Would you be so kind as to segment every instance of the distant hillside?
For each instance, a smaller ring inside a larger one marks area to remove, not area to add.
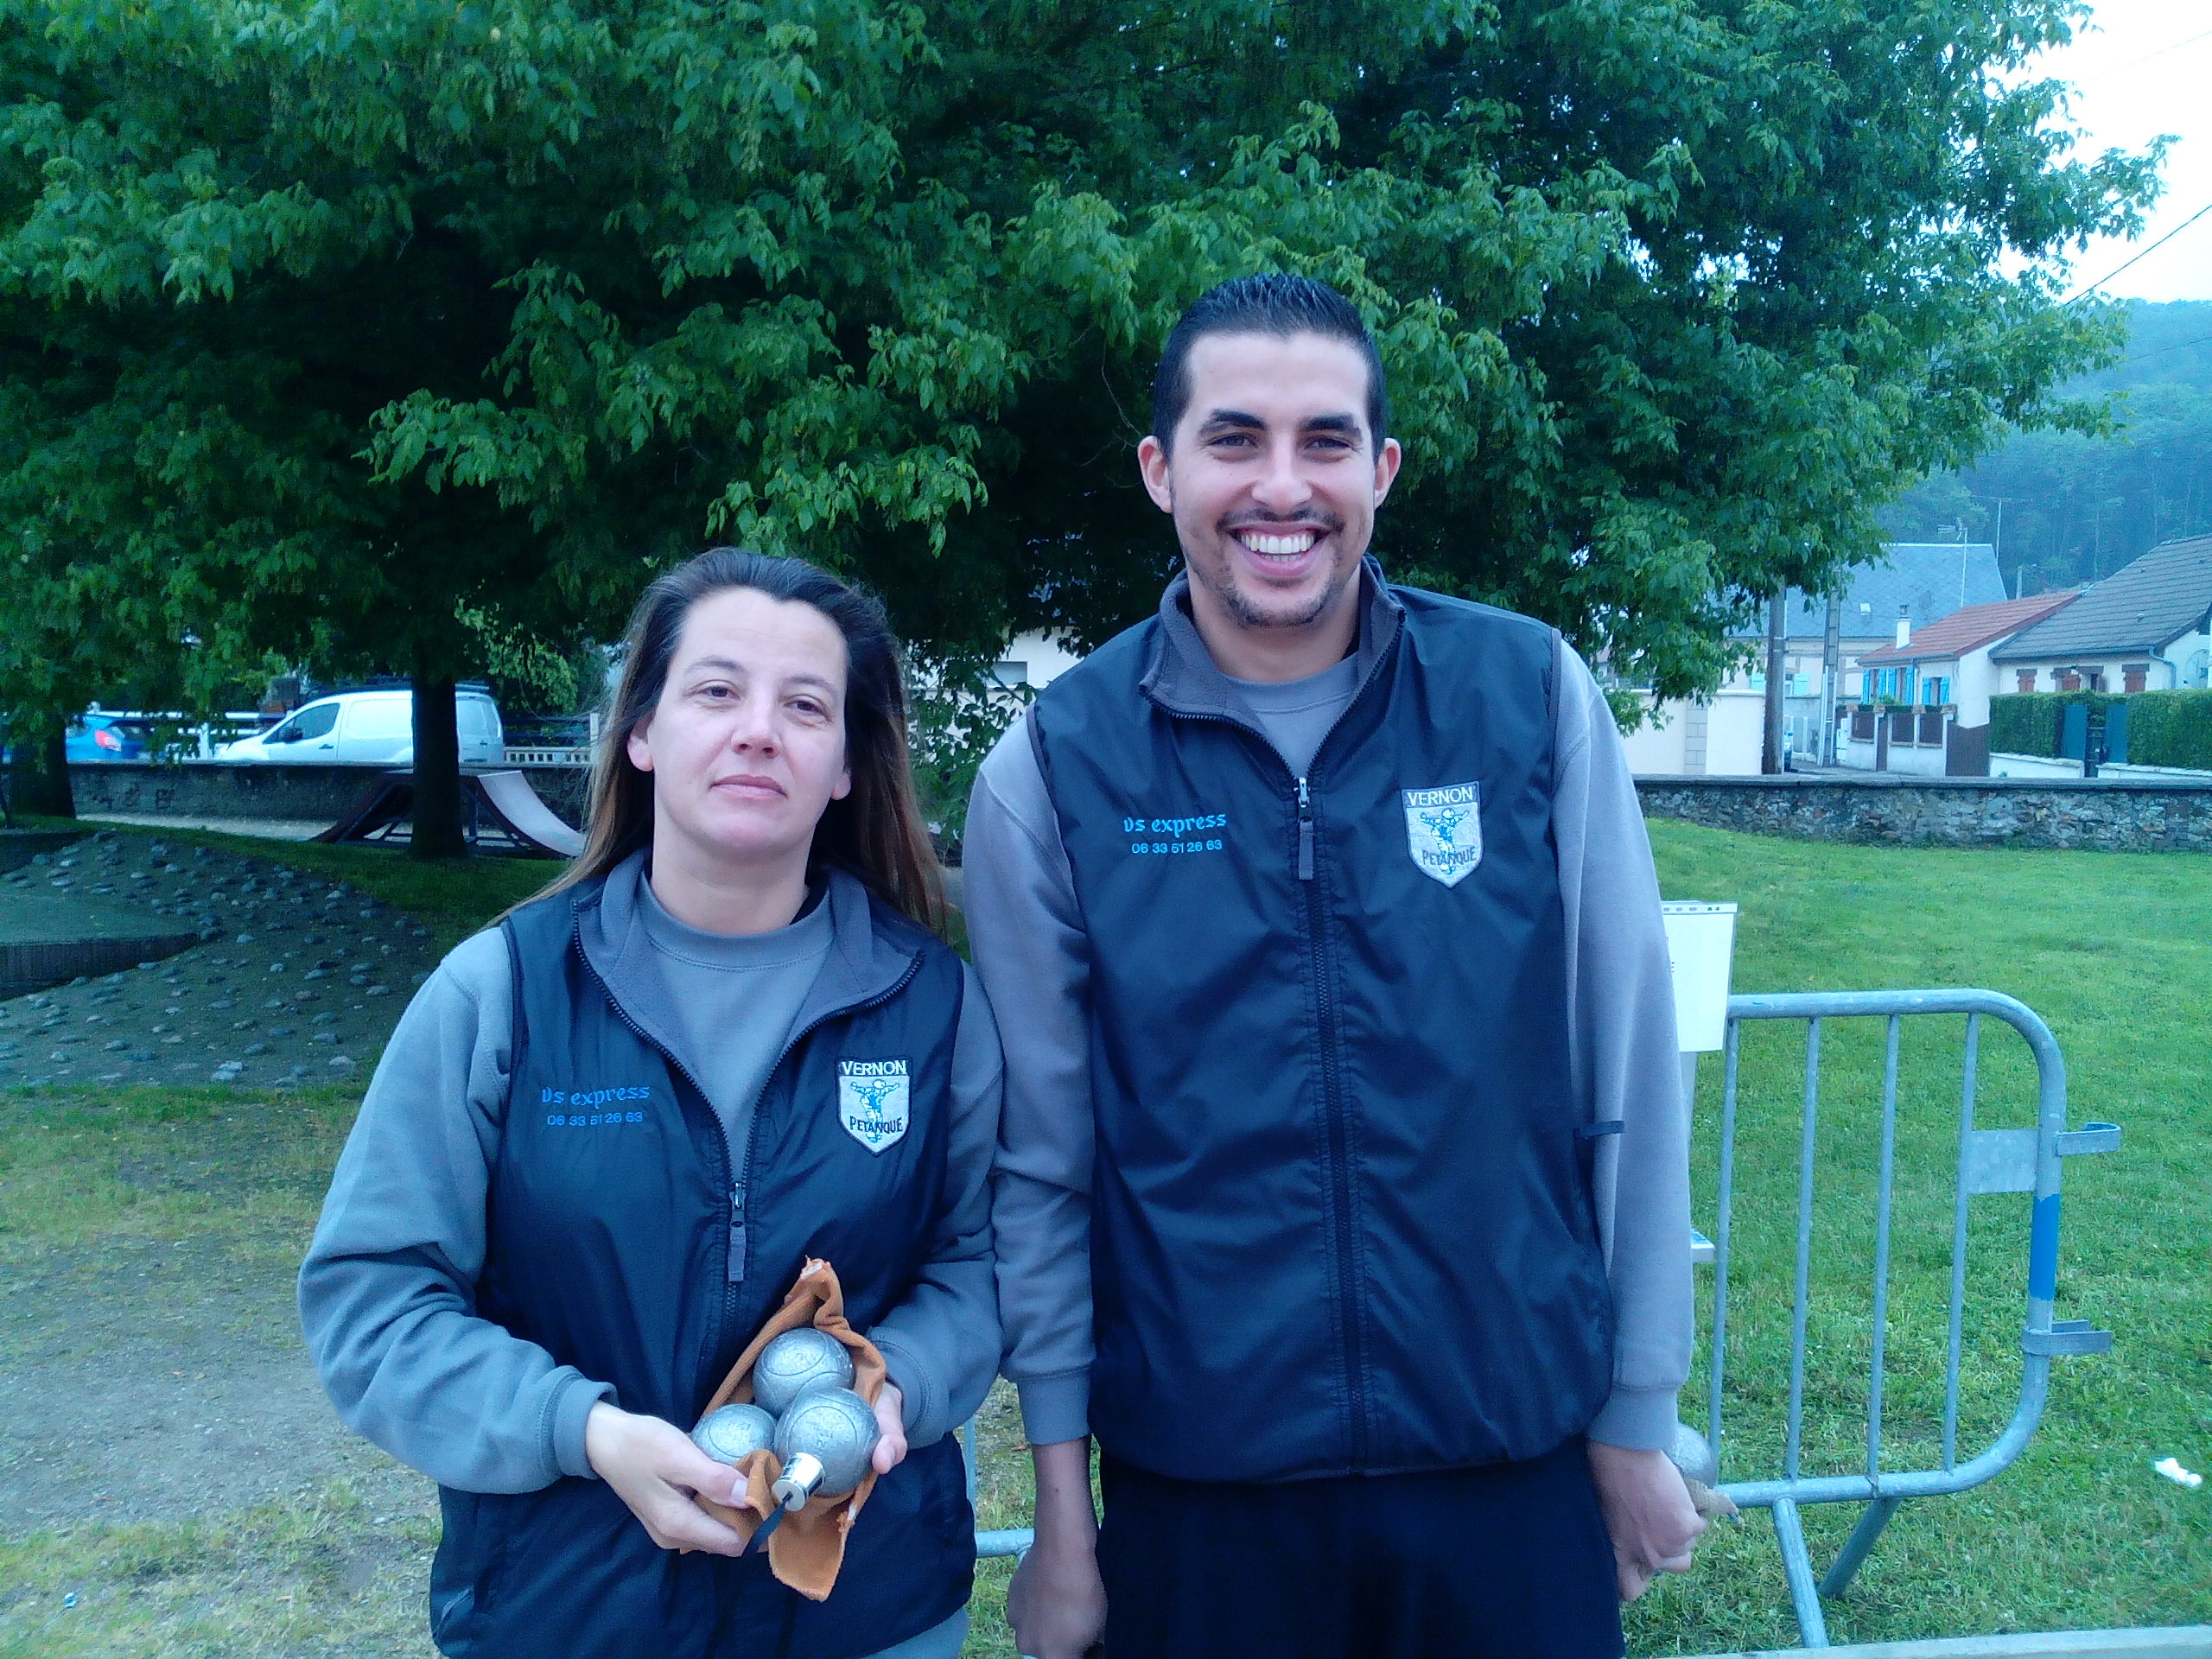
[[[2069,434],[2023,433],[1964,474],[1936,475],[1901,499],[1885,518],[1890,533],[1900,540],[1957,540],[1961,519],[1969,540],[1996,540],[2008,588],[2031,593],[2077,584],[2108,574],[2164,540],[2212,531],[2212,301],[2135,305],[2131,315],[2131,339],[2120,361],[2066,388],[2070,395],[2114,392],[2120,429],[2109,438],[2089,439]]]

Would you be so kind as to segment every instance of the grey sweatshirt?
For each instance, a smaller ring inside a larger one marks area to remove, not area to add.
[[[489,929],[459,945],[417,993],[387,1046],[339,1164],[298,1284],[302,1325],[325,1387],[346,1425],[444,1485],[482,1492],[535,1491],[564,1476],[590,1477],[583,1427],[592,1405],[613,1391],[474,1313],[474,1287],[485,1263],[485,1201],[507,1103],[512,1009],[511,968],[503,936]],[[638,856],[614,870],[582,935],[586,955],[627,1014],[699,1079],[741,1145],[755,1099],[802,1015],[880,977],[864,891],[852,877],[833,874],[823,900],[789,928],[741,940],[701,933],[656,912]],[[929,1445],[973,1414],[988,1389],[1000,1351],[988,1212],[988,1175],[1002,1086],[998,1038],[988,1001],[971,972],[955,1046],[949,1187],[955,1202],[951,1246],[927,1265],[911,1294],[870,1332],[903,1395],[909,1440]]]
[[[1649,1450],[1669,1446],[1691,1356],[1693,1315],[1685,1115],[1681,1101],[1670,969],[1648,837],[1611,712],[1586,665],[1562,640],[1557,649],[1554,826],[1567,933],[1571,1078],[1588,1121],[1621,1120],[1624,1132],[1599,1141],[1595,1185],[1615,1313],[1614,1389],[1590,1432],[1608,1443]],[[1053,810],[1024,719],[998,742],[979,772],[966,825],[964,907],[976,961],[1006,1033],[1006,1097],[995,1182],[994,1216],[1007,1352],[1001,1368],[1018,1387],[1029,1440],[1046,1445],[1085,1435],[1092,1335],[1089,1243],[1093,1151],[1088,995],[1090,946]],[[1219,676],[1184,607],[1179,575],[1160,611],[1188,672],[1215,672],[1225,707],[1241,707],[1299,774],[1357,688],[1354,664],[1371,661],[1377,636],[1396,626],[1396,604],[1370,582],[1357,655],[1306,681],[1258,687]]]

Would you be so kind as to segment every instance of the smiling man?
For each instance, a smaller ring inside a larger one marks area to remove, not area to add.
[[[1687,1173],[1668,958],[1649,846],[1610,711],[1587,670],[1554,631],[1526,617],[1389,583],[1367,547],[1400,466],[1375,344],[1344,297],[1312,280],[1267,275],[1202,296],[1169,338],[1139,460],[1146,489],[1173,520],[1185,564],[1156,613],[1057,680],[987,760],[969,817],[965,893],[976,960],[1005,1033],[1007,1090],[994,1201],[1002,1316],[1038,1477],[1037,1541],[1008,1593],[1020,1650],[1038,1659],[1077,1659],[1103,1637],[1112,1659],[1254,1655],[1273,1659],[1617,1659],[1620,1600],[1688,1561],[1701,1523],[1666,1456],[1691,1348]],[[1102,1447],[1105,1519],[1094,1518],[1090,1435]]]

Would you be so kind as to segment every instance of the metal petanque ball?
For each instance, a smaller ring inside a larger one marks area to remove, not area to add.
[[[769,1446],[775,1430],[775,1418],[757,1405],[734,1403],[724,1406],[703,1419],[692,1431],[691,1439],[700,1450],[715,1461],[734,1467],[753,1452]]]
[[[1688,1425],[1677,1422],[1674,1443],[1668,1450],[1668,1456],[1685,1478],[1710,1487],[1718,1484],[1717,1460],[1708,1443],[1700,1433]]]
[[[816,1327],[804,1326],[781,1334],[766,1344],[755,1361],[751,1379],[755,1402],[772,1415],[781,1417],[802,1392],[816,1387],[849,1388],[855,1375],[849,1352],[842,1343]]]
[[[865,1477],[880,1432],[873,1409],[855,1393],[845,1388],[817,1388],[805,1392],[784,1414],[777,1424],[772,1446],[784,1465],[784,1474],[772,1489],[778,1501],[795,1512],[814,1497],[835,1498],[855,1490]]]

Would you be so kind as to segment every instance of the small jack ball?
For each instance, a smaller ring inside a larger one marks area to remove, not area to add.
[[[855,1374],[849,1350],[834,1338],[815,1327],[804,1326],[783,1333],[766,1344],[753,1363],[752,1383],[755,1402],[772,1415],[781,1417],[800,1394],[816,1387],[849,1388]]]
[[[804,1497],[836,1497],[857,1489],[866,1474],[880,1433],[874,1411],[857,1394],[842,1387],[808,1390],[777,1422],[773,1449],[792,1475],[799,1458],[810,1458],[819,1464],[822,1475]]]
[[[734,1467],[752,1452],[770,1446],[775,1429],[775,1418],[757,1405],[734,1403],[724,1406],[704,1418],[693,1430],[690,1437],[702,1452],[715,1461]]]

